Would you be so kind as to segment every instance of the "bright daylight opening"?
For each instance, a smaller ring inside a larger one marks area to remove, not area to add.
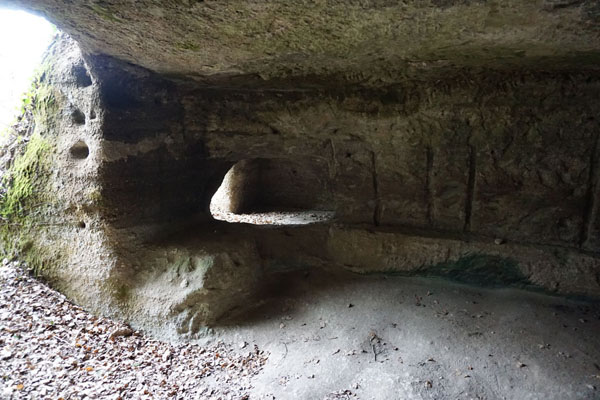
[[[330,221],[335,213],[330,211],[332,202],[328,182],[322,178],[327,174],[318,162],[300,163],[280,160],[254,159],[240,161],[231,168],[225,176],[221,185],[212,198],[210,206],[210,211],[214,219],[235,223],[243,223],[259,225],[303,225]]]
[[[41,61],[43,53],[47,48],[56,32],[56,28],[43,18],[18,10],[0,8],[0,132],[4,132],[9,125],[13,122],[18,115],[23,94],[28,90],[34,71]],[[0,146],[7,135],[1,134],[0,141]]]

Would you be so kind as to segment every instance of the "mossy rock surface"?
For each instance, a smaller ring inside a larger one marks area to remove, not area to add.
[[[14,157],[3,166],[2,183],[3,192],[0,198],[0,217],[2,221],[0,232],[1,252],[7,257],[20,256],[36,274],[40,274],[47,265],[49,260],[58,257],[56,252],[41,243],[39,239],[52,223],[51,218],[56,202],[56,198],[51,179],[51,173],[56,155],[56,121],[61,100],[60,91],[46,80],[51,70],[51,64],[45,64],[38,71],[29,91],[25,94],[22,104],[23,109],[20,119],[28,124],[23,134],[19,135],[16,131],[8,131],[12,142],[9,146],[15,149]]]

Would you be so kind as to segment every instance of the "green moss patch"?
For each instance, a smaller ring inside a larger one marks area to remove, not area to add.
[[[177,49],[183,50],[198,51],[200,50],[200,46],[190,41],[185,41],[183,42],[177,42],[175,45]]]
[[[24,153],[16,158],[5,179],[4,185],[6,186],[7,190],[4,196],[0,201],[0,215],[3,220],[18,224],[25,217],[31,213],[37,200],[41,200],[41,193],[46,183],[49,167],[48,155],[52,149],[52,145],[44,138],[39,133],[35,133],[26,145]]]
[[[123,21],[122,20],[116,16],[114,14],[108,7],[100,4],[94,3],[91,4],[86,6],[89,8],[96,14],[103,19],[109,22],[115,22],[119,23]]]
[[[43,82],[44,73],[41,72],[24,98],[22,105],[24,118],[32,124],[28,132],[34,131],[29,137],[18,136],[13,133],[13,145],[17,150],[14,159],[4,166],[5,170],[0,185],[0,253],[7,257],[20,256],[38,273],[51,257],[38,243],[40,236],[49,224],[47,220],[48,208],[52,206],[51,188],[49,188],[52,160],[55,150],[54,140],[51,134],[57,113],[58,105],[57,91],[51,86]]]
[[[43,249],[35,245],[40,229],[45,228],[43,220],[43,213],[48,204],[48,200],[46,192],[50,167],[50,157],[53,147],[50,142],[36,132],[28,142],[23,153],[16,158],[3,183],[7,189],[0,201],[0,217],[3,223],[0,227],[0,240],[4,256],[12,257],[20,255],[38,275],[44,264],[42,260],[46,259]]]

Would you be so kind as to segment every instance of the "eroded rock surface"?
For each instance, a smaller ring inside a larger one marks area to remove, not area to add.
[[[12,0],[8,2],[41,12],[83,44],[86,52],[110,55],[160,73],[191,76],[213,84],[259,83],[275,78],[314,77],[316,82],[327,84],[328,80],[349,81],[372,85],[395,83],[400,78],[429,71],[444,72],[456,66],[542,65],[552,69],[566,66],[596,66],[598,61],[600,6],[597,0],[567,1],[544,0],[476,1],[454,0],[407,1],[369,0],[286,1],[282,0],[254,1],[172,1],[146,0],[133,2],[117,1],[82,1],[67,3],[57,0]],[[306,82],[295,81],[294,86],[305,86]]]
[[[27,256],[32,266],[72,298],[95,311],[116,316],[158,334],[194,336],[234,308],[244,306],[270,274],[291,269],[318,267],[359,272],[436,275],[491,286],[512,285],[571,295],[600,296],[600,222],[598,214],[599,57],[598,2],[450,1],[351,4],[333,1],[302,7],[296,2],[227,3],[201,2],[80,2],[67,4],[49,1],[21,4],[42,11],[79,41],[84,52],[66,35],[53,45],[38,83],[32,116],[35,124],[16,159],[7,161],[8,203],[2,203],[6,249]],[[313,210],[334,215],[332,220],[309,226],[264,227],[216,222],[210,214],[210,203],[227,173],[234,178],[229,189],[231,212]],[[36,190],[26,193],[15,189],[23,179]]]

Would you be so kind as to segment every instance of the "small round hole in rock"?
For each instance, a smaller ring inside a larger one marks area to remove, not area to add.
[[[96,119],[96,113],[94,109],[93,108],[90,112],[90,118],[91,120]]]
[[[86,143],[80,140],[71,147],[70,152],[71,156],[76,159],[86,159],[89,155],[89,148]]]
[[[79,221],[77,225],[78,227],[82,229],[86,228],[86,223],[83,221]]]
[[[89,74],[87,70],[84,65],[80,64],[72,67],[72,73],[75,78],[76,84],[78,87],[82,88],[90,86],[93,83]]]
[[[75,124],[81,125],[85,124],[85,116],[83,112],[82,111],[78,109],[74,109],[71,114],[72,120]]]

